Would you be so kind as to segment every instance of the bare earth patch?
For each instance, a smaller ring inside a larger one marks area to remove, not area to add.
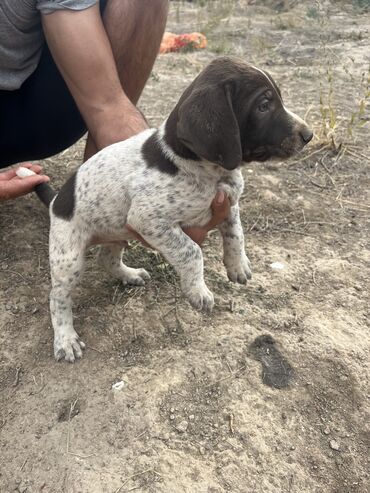
[[[170,493],[315,493],[364,493],[370,491],[369,378],[369,219],[370,215],[369,178],[369,105],[365,97],[370,58],[369,28],[370,14],[355,8],[350,2],[229,1],[221,2],[172,2],[168,30],[175,32],[204,31],[210,43],[207,51],[159,56],[139,106],[155,126],[169,113],[183,90],[207,62],[219,54],[239,55],[272,73],[280,85],[287,107],[307,118],[318,136],[302,155],[285,163],[250,164],[244,167],[246,186],[241,204],[248,254],[253,266],[253,278],[245,288],[228,282],[222,263],[221,243],[216,232],[211,234],[205,246],[206,279],[217,300],[212,315],[195,313],[181,296],[176,276],[159,255],[136,244],[127,254],[127,264],[148,269],[153,278],[146,288],[124,287],[106,275],[96,262],[96,249],[89,253],[85,277],[75,296],[75,328],[88,345],[82,360],[73,365],[55,362],[52,355],[52,334],[49,315],[48,215],[33,195],[0,206],[0,297],[0,492],[113,493],[132,491]],[[42,162],[57,189],[82,159],[82,141],[64,153]],[[269,385],[277,380],[267,373],[282,371],[284,385]],[[121,390],[112,390],[113,383],[124,381]],[[283,263],[283,270],[270,267],[274,262]]]

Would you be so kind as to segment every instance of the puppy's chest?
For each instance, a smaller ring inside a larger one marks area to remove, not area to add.
[[[175,221],[183,225],[204,225],[209,221],[211,216],[210,207],[217,190],[217,183],[211,181],[207,183],[197,184],[186,184],[182,187],[176,187],[167,194],[166,200],[165,213]]]
[[[212,202],[218,190],[222,188],[222,181],[215,179],[209,179],[196,183],[186,180],[180,185],[175,187],[167,193],[165,210],[169,217],[174,221],[179,223],[183,226],[202,226],[208,223],[212,216],[211,207]]]

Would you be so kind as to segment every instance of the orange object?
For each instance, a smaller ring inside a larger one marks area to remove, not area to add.
[[[207,39],[203,34],[196,32],[186,34],[176,34],[168,32],[165,32],[161,43],[159,53],[167,53],[171,52],[184,51],[196,49],[204,49],[207,45]]]

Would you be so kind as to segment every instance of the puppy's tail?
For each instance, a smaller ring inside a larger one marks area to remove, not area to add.
[[[37,184],[34,190],[38,197],[45,206],[49,207],[50,204],[52,200],[57,194],[48,183],[42,183],[38,185]]]
[[[35,186],[34,190],[38,197],[45,206],[49,207],[52,200],[57,194],[48,183],[42,183]],[[21,178],[26,178],[24,177],[35,175],[33,171],[29,169],[24,167],[19,167],[16,171],[17,176]]]

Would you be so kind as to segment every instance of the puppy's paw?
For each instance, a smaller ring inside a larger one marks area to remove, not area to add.
[[[213,294],[207,287],[204,282],[204,285],[194,287],[190,290],[186,294],[189,301],[192,306],[196,309],[202,311],[211,312],[213,308],[214,304],[214,298]]]
[[[227,263],[225,262],[227,273],[229,280],[236,283],[245,284],[247,283],[247,280],[251,279],[252,275],[251,268],[251,264],[247,256],[244,253],[238,261]]]
[[[64,359],[70,363],[74,363],[76,358],[82,358],[82,350],[85,349],[85,345],[79,338],[78,334],[74,331],[72,332],[61,332],[55,335],[54,344],[54,354],[57,361]]]
[[[150,275],[149,274],[145,269],[141,268],[136,269],[125,266],[124,272],[123,273],[121,277],[122,283],[125,285],[129,284],[130,285],[142,286],[145,285],[145,281],[146,281],[150,279]]]

